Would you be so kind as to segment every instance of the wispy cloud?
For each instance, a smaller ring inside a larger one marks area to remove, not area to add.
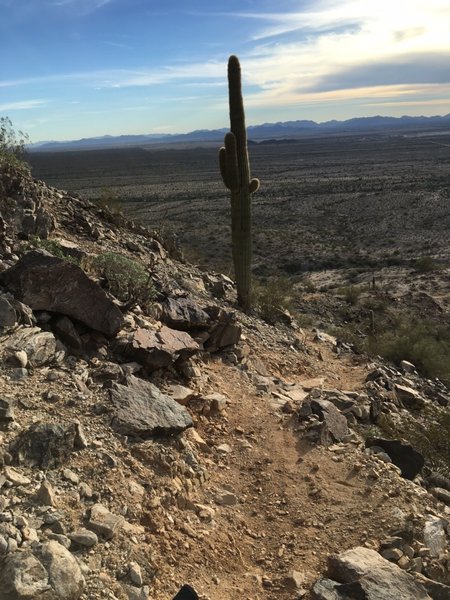
[[[30,99],[32,100],[27,100],[0,104],[0,112],[12,111],[19,110],[27,110],[36,108],[41,107],[48,104],[49,100],[39,99]]]
[[[74,10],[77,14],[81,16],[85,16],[90,14],[113,2],[113,0],[52,0],[52,6],[57,7],[68,7]]]

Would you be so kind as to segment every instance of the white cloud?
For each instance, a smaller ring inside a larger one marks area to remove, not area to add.
[[[32,100],[17,101],[8,103],[0,104],[0,112],[14,111],[19,110],[27,110],[36,108],[41,107],[49,103],[48,101],[43,99],[30,99]]]

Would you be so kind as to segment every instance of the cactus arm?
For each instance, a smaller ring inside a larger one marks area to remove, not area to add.
[[[222,178],[226,187],[232,191],[237,191],[239,188],[239,177],[238,162],[236,144],[236,139],[233,133],[230,132],[225,135],[225,146],[219,150],[219,161]]]
[[[253,193],[257,192],[260,186],[260,182],[259,179],[255,178],[252,178],[249,185],[249,189],[250,193]]]

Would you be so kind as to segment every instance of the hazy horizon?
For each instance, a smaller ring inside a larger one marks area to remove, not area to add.
[[[243,72],[247,125],[294,120],[328,121],[371,116],[431,116],[448,114],[450,103],[449,39],[450,7],[448,0],[410,1],[406,6],[402,0],[357,0],[226,0],[190,2],[168,1],[162,9],[157,2],[145,0],[0,0],[0,51],[9,58],[0,65],[0,116],[8,115],[16,127],[29,133],[32,143],[44,140],[65,141],[89,137],[166,133],[184,133],[200,129],[217,129],[228,126],[227,60],[230,53],[240,56]]]

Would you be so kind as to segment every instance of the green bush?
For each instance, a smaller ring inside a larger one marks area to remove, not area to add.
[[[288,310],[291,303],[292,285],[290,281],[287,277],[275,277],[262,281],[255,281],[253,285],[251,303],[262,318],[267,322],[271,324],[279,321],[284,310]]]
[[[23,132],[15,130],[11,121],[8,117],[0,117],[0,167],[5,171],[10,170],[20,171],[29,174],[29,168],[24,160],[25,154],[25,145],[29,138]]]
[[[367,351],[372,354],[377,354],[397,364],[404,360],[412,362],[423,375],[430,378],[438,378],[445,382],[450,384],[450,327],[429,322],[413,322],[404,318],[397,326],[382,332],[367,339],[366,346]]]
[[[41,239],[33,235],[27,243],[23,245],[22,249],[25,251],[35,248],[43,249],[51,254],[55,257],[60,258],[68,262],[75,264],[80,265],[80,261],[76,258],[72,256],[66,254],[64,250],[60,244],[57,240],[49,239]]]
[[[441,268],[441,265],[434,259],[430,256],[424,256],[417,259],[414,263],[414,267],[417,272],[422,273],[428,273]]]
[[[150,304],[156,296],[156,292],[150,275],[142,264],[123,255],[115,253],[109,252],[92,257],[84,262],[84,268],[88,271],[104,279],[105,287],[120,301],[126,303],[127,309],[138,304],[144,308]]]

